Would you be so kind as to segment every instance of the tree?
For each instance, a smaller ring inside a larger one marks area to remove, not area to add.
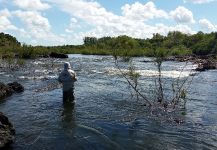
[[[152,39],[149,40],[152,45],[153,50],[154,49],[158,49],[156,48],[162,47],[165,37],[157,33],[155,35],[154,33]]]
[[[210,41],[208,45],[208,49],[210,50],[210,54],[217,54],[217,32],[212,33],[210,34],[214,36],[213,37]]]
[[[169,32],[166,38],[165,37],[164,45],[165,47],[170,49],[171,48],[175,46],[175,47],[181,45],[183,45],[185,40],[187,37],[187,35],[182,33],[178,31],[172,31],[174,32]]]
[[[97,43],[97,38],[95,37],[85,37],[83,41],[84,41],[84,45],[88,45],[86,46],[90,45],[93,45]]]
[[[118,56],[122,56],[127,57],[133,54],[134,52],[138,46],[138,42],[134,39],[125,35],[123,36],[118,36],[118,37],[114,39],[113,48],[113,53],[112,55],[117,57]]]

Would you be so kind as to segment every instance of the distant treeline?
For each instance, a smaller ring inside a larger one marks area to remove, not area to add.
[[[32,58],[40,56],[48,56],[52,52],[62,53],[67,54],[71,53],[81,54],[105,55],[126,56],[155,56],[156,51],[162,51],[171,56],[176,56],[191,55],[193,54],[198,55],[202,55],[217,54],[217,32],[213,32],[208,34],[202,32],[192,35],[185,34],[178,31],[170,32],[165,36],[158,34],[154,34],[152,38],[148,39],[139,39],[130,37],[125,35],[116,37],[104,37],[100,38],[92,37],[84,37],[84,44],[80,45],[73,45],[51,46],[33,46],[19,43],[16,38],[8,34],[0,33],[0,56],[3,57],[13,56],[17,56],[21,58]]]

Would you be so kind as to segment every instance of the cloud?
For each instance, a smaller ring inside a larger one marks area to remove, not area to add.
[[[162,35],[166,35],[169,33],[167,32],[174,31],[179,31],[186,34],[195,34],[196,32],[191,29],[188,25],[182,25],[182,24],[174,26],[169,26],[162,24],[158,24],[156,25],[156,29],[158,32],[156,33],[160,33]]]
[[[73,17],[75,17],[81,19],[87,23],[94,26],[95,25],[99,25],[108,24],[112,22],[117,22],[119,18],[119,17],[110,12],[106,11],[106,9],[102,7],[99,3],[93,1],[75,0],[54,0],[49,2],[55,2],[63,11],[68,13]]]
[[[13,0],[14,4],[20,8],[27,10],[45,10],[50,8],[50,5],[46,3],[43,3],[39,0]]]
[[[192,12],[184,7],[180,6],[175,9],[175,10],[170,12],[171,17],[178,23],[195,23]]]
[[[188,25],[184,25],[168,26],[163,24],[159,24],[153,25],[155,26],[140,23],[139,24],[133,25],[132,24],[129,28],[125,27],[124,29],[120,30],[116,28],[108,28],[100,26],[99,28],[99,26],[91,30],[86,32],[74,33],[70,36],[75,37],[77,38],[73,40],[75,40],[78,43],[82,43],[83,37],[89,36],[98,38],[107,36],[116,37],[120,35],[125,35],[130,36],[136,38],[150,38],[152,37],[154,33],[158,33],[162,35],[167,35],[169,31],[179,31],[188,34],[195,34],[196,32],[191,29]]]
[[[121,35],[126,35],[137,38],[151,38],[154,33],[159,33],[165,35],[170,31],[179,31],[191,34],[195,32],[187,25],[182,23],[194,23],[193,14],[189,10],[183,7],[179,7],[175,10],[169,13],[156,7],[153,1],[145,3],[136,2],[132,4],[126,4],[121,8],[122,12],[121,15],[117,15],[107,10],[97,2],[93,0],[89,1],[85,0],[46,0],[47,3],[49,3],[48,7],[31,6],[28,8],[29,3],[24,4],[19,6],[21,8],[27,10],[18,10],[13,12],[12,15],[19,18],[23,24],[23,28],[24,27],[20,33],[30,39],[32,39],[32,43],[35,44],[41,42],[46,44],[44,45],[57,45],[70,43],[71,44],[81,44],[85,36],[94,36],[98,38],[106,36],[110,36],[115,37]],[[65,28],[65,33],[61,35],[57,35],[52,32],[52,28],[49,22],[48,18],[44,17],[39,11],[40,10],[48,9],[49,7],[53,5],[64,12],[70,15],[71,18],[67,28]],[[168,21],[169,19],[173,19],[177,21],[181,25],[166,25],[162,23],[154,24],[154,21],[151,20],[152,24],[148,24],[150,20],[154,19],[158,19],[161,21]],[[47,4],[38,0],[42,5]],[[33,11],[29,11],[30,7],[33,7]],[[12,0],[14,1],[20,2],[17,0]],[[23,1],[27,3],[27,0]]]
[[[33,28],[38,27],[44,30],[45,31],[49,31],[50,29],[50,25],[48,19],[42,16],[41,15],[39,12],[33,11],[25,11],[17,10],[19,11],[14,11],[13,14],[20,18],[25,24],[26,25],[28,26],[26,27]]]
[[[115,37],[121,35],[126,35],[137,38],[151,38],[153,35],[153,33],[159,33],[165,35],[170,31],[180,31],[191,34],[195,33],[189,26],[185,25],[168,26],[163,24],[151,25],[147,24],[147,20],[160,18],[168,20],[172,18],[171,15],[172,14],[174,19],[175,19],[180,23],[190,23],[194,22],[193,15],[190,11],[183,7],[178,8],[170,14],[163,10],[156,8],[154,2],[148,2],[144,4],[136,2],[131,5],[127,4],[122,7],[122,15],[117,15],[112,13],[108,11],[97,2],[96,1],[74,0],[49,0],[51,4],[55,4],[63,11],[69,14],[72,18],[69,25],[65,30],[68,34],[66,39],[72,39],[78,43],[82,43],[82,39],[86,36],[93,36],[98,38],[106,36],[110,36]],[[79,27],[83,28],[84,25],[89,26],[89,30],[87,31],[82,30],[76,31]]]
[[[184,3],[191,2],[195,4],[198,4],[209,3],[217,0],[184,0]]]
[[[2,9],[4,10],[0,10],[0,32],[4,32],[9,33],[13,35],[17,33],[19,36],[20,34],[20,37],[30,38],[30,37],[27,33],[23,28],[19,28],[12,24],[10,20],[8,19],[10,18],[14,17],[13,16],[11,12],[7,9]]]
[[[0,10],[0,16],[11,17],[11,14],[8,9],[2,9],[4,10]]]
[[[49,42],[56,42],[63,43],[64,41],[64,39],[59,36],[56,35],[51,32],[51,26],[47,18],[43,17],[41,14],[41,13],[34,11],[23,11],[19,10],[13,12],[13,15],[17,16],[23,23],[25,27],[26,27],[24,31],[25,31],[30,34],[28,36],[35,40],[37,39],[40,40],[45,40]]]
[[[93,1],[75,0],[77,1],[65,0],[54,0],[55,3],[64,11],[68,13],[73,17],[74,17],[78,18],[94,28],[99,32],[102,31],[109,31],[109,33],[113,32],[114,33],[122,33],[132,29],[128,28],[130,27],[134,28],[142,25],[144,20],[148,19],[149,18],[143,16],[140,18],[142,19],[135,22],[134,18],[127,15],[127,6],[126,4],[123,8],[122,6],[123,13],[126,16],[119,16],[112,13],[108,11],[99,4],[99,3]],[[151,18],[156,17],[166,17],[166,12],[165,14],[160,16],[160,14],[152,2],[145,5],[143,5],[137,2],[131,6],[128,7],[130,7],[129,12],[130,10],[132,15],[132,9],[134,10],[137,5],[141,6],[148,9],[146,10],[147,12],[149,7],[152,12],[149,12],[149,14],[152,14]],[[103,32],[106,33],[108,32]]]
[[[75,32],[77,29],[81,28],[81,25],[79,25],[78,20],[75,18],[71,18],[70,21],[70,25],[64,30],[69,33]]]
[[[64,11],[68,13],[73,17],[75,17],[81,19],[87,23],[92,26],[101,26],[99,25],[113,27],[122,28],[123,24],[125,24],[123,21],[127,22],[126,25],[129,22],[142,21],[149,20],[147,19],[162,18],[168,18],[168,14],[165,11],[157,9],[153,2],[149,2],[145,4],[144,5],[138,2],[135,3],[131,5],[127,4],[122,7],[122,12],[123,16],[119,16],[112,13],[108,11],[98,3],[94,1],[74,0],[56,0],[52,1],[54,2]]]
[[[11,14],[8,9],[2,9],[4,10],[0,10],[0,31],[15,30],[17,30],[17,27],[13,25],[9,19],[11,16]]]
[[[146,20],[156,18],[168,18],[168,13],[163,10],[157,9],[154,3],[150,1],[151,2],[149,2],[145,4],[144,5],[138,2],[135,2],[135,3],[131,5],[127,4],[122,7],[122,13],[124,17],[134,20]]]
[[[217,29],[217,25],[213,25],[209,20],[205,19],[200,19],[199,22],[200,27],[204,30],[208,32],[216,31]]]

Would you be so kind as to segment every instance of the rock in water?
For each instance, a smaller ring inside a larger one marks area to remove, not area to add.
[[[60,53],[52,52],[51,52],[49,56],[53,58],[68,58],[68,55]]]
[[[217,68],[216,63],[215,61],[209,60],[201,60],[201,62],[199,62],[198,67],[197,66],[196,71],[204,71],[208,70],[215,69]]]
[[[9,145],[14,142],[15,136],[14,138],[15,132],[15,128],[14,130],[13,126],[6,116],[1,112],[0,113],[0,149],[4,147]]]
[[[24,87],[20,84],[18,82],[14,82],[12,83],[8,83],[7,85],[14,91],[20,93],[18,92],[23,92],[24,91]]]
[[[4,84],[5,83],[0,82],[0,99],[1,99],[8,96],[12,95],[13,91],[9,86]]]

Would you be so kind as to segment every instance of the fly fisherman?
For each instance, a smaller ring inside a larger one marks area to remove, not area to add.
[[[73,102],[74,102],[74,82],[78,81],[77,80],[75,72],[72,70],[69,62],[65,62],[64,65],[64,69],[60,74],[58,78],[58,80],[61,84],[62,82],[63,88],[63,102],[68,102],[66,101]]]

